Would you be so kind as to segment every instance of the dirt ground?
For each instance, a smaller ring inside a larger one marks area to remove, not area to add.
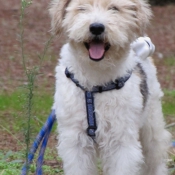
[[[20,38],[19,35],[20,31],[19,27],[20,9],[20,0],[9,0],[7,1],[2,1],[0,7],[0,25],[1,23],[0,32],[0,82],[1,90],[9,91],[25,82],[21,56],[20,41],[19,43]],[[163,7],[156,7],[158,6],[152,8],[154,15],[153,19],[149,28],[147,32],[152,40],[156,47],[156,51],[154,55],[155,61],[158,68],[158,72],[159,78],[164,89],[165,88],[172,89],[175,85],[175,76],[173,75],[174,71],[170,73],[171,85],[165,80],[163,75],[167,74],[171,70],[167,70],[167,66],[163,64],[165,58],[175,55],[175,6],[170,5]],[[25,54],[28,59],[28,64],[33,65],[37,64],[38,59],[37,54],[42,53],[44,45],[50,36],[49,29],[50,31],[50,19],[48,13],[48,9],[50,0],[33,0],[33,4],[27,9],[27,13],[25,19],[25,30],[24,34],[25,42]],[[47,56],[42,68],[42,75],[40,78],[40,82],[46,82],[44,85],[46,88],[54,85],[54,81],[54,77],[53,79],[55,64],[56,64],[60,46],[61,45],[61,41],[57,39],[54,39],[48,51]]]
[[[19,25],[20,13],[20,0],[7,0],[9,1],[2,0],[0,6],[0,74],[0,91],[12,92],[16,88],[26,83],[23,67],[21,55],[20,42],[20,35],[19,37],[20,29]],[[158,76],[160,81],[163,88],[168,89],[175,89],[175,72],[174,66],[167,67],[166,63],[166,59],[169,57],[175,56],[175,6],[173,5],[163,7],[152,7],[154,15],[153,19],[147,33],[152,40],[156,47],[156,51],[153,57],[158,68]],[[25,38],[25,54],[28,61],[28,66],[37,64],[39,59],[37,55],[43,51],[45,43],[49,39],[50,35],[49,31],[50,29],[50,19],[48,13],[48,8],[50,0],[33,0],[33,4],[27,10],[24,26],[25,24],[24,40]],[[41,70],[41,75],[39,76],[39,80],[43,88],[47,89],[52,89],[54,86],[54,70],[57,60],[62,40],[54,39],[49,49],[45,60]],[[2,145],[0,149],[9,145],[9,149],[17,150],[19,148],[14,147],[13,142],[7,132],[4,134],[0,135],[0,140],[7,140],[7,142]],[[165,75],[168,75],[168,78],[165,78]]]

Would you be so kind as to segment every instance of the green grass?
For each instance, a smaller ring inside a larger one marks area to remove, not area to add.
[[[166,90],[163,92],[165,93],[162,104],[163,106],[163,112],[165,116],[175,117],[175,90],[170,91]]]
[[[3,111],[11,111],[15,112],[21,110],[21,107],[22,101],[19,100],[20,96],[20,92],[15,92],[10,94],[2,93],[0,95],[0,109],[1,113]]]
[[[171,57],[170,57],[163,59],[164,64],[168,67],[171,68],[169,67],[174,67],[175,65],[175,57],[173,56]]]
[[[21,168],[25,159],[25,155],[24,151],[16,152],[10,151],[6,152],[0,151],[0,175],[19,175],[21,171]],[[60,165],[61,165],[61,161],[59,158],[54,161],[58,164],[57,165],[53,167],[48,165],[45,165],[43,165],[43,174],[48,175],[55,175],[55,174],[59,175],[63,175],[63,171]],[[47,161],[46,164],[47,164],[47,162],[51,161],[53,162],[53,157],[56,157],[57,155],[56,151],[50,150],[52,149],[47,149],[45,155],[45,160],[47,160]],[[35,164],[36,160],[34,160],[34,162],[31,166],[29,175],[33,175],[34,174],[36,170],[36,166]]]
[[[20,90],[20,89],[14,92],[9,94],[10,93],[0,93],[0,110],[1,112],[5,111],[16,112],[23,109],[22,108],[24,103],[25,94],[24,90]],[[42,91],[43,92],[39,92],[35,93],[34,99],[34,103],[36,110],[40,110],[38,112],[46,113],[46,110],[50,109],[53,103],[53,96],[49,93]]]
[[[1,121],[0,125],[4,124],[3,125],[3,127],[14,130],[15,132],[20,131],[22,125],[25,120],[23,115],[25,110],[24,102],[26,97],[25,96],[25,91],[22,89],[18,89],[18,90],[10,94],[6,93],[0,93],[0,121]],[[38,92],[34,94],[33,105],[34,113],[33,111],[32,123],[32,127],[34,128],[34,132],[36,130],[35,128],[41,127],[45,121],[51,110],[51,109],[53,102],[53,95],[47,92],[41,91],[43,92]]]

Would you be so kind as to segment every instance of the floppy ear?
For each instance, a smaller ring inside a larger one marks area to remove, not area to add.
[[[61,35],[62,31],[62,22],[66,13],[66,8],[70,2],[72,0],[53,0],[50,7],[49,11],[51,18],[51,30],[52,34],[59,35]]]
[[[140,29],[140,34],[143,35],[149,23],[152,16],[152,12],[150,6],[147,2],[146,0],[134,0],[137,5],[136,4],[137,8],[137,11],[138,25]]]

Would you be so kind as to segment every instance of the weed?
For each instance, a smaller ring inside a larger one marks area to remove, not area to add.
[[[52,36],[48,41],[44,49],[43,54],[42,54],[38,56],[40,60],[38,65],[37,66],[27,67],[27,61],[25,56],[24,43],[24,23],[25,11],[32,3],[32,1],[25,0],[21,0],[21,7],[20,26],[20,34],[21,52],[23,62],[23,66],[27,80],[27,85],[23,87],[26,89],[26,95],[24,109],[25,110],[24,113],[25,119],[24,117],[23,129],[25,138],[26,150],[26,159],[27,175],[29,171],[28,153],[30,148],[30,142],[32,135],[31,136],[32,130],[31,123],[33,115],[33,106],[34,86],[36,78],[36,77],[38,74],[43,61],[47,51],[49,45],[52,39]]]

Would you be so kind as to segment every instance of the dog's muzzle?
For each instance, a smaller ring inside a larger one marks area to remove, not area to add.
[[[87,42],[84,43],[86,47],[89,52],[89,57],[94,61],[99,61],[103,59],[106,52],[110,47],[110,44],[106,42],[105,42],[101,39],[100,39],[102,34],[105,32],[105,26],[103,24],[99,23],[92,23],[89,28],[89,30],[93,36],[93,39],[91,41]]]

